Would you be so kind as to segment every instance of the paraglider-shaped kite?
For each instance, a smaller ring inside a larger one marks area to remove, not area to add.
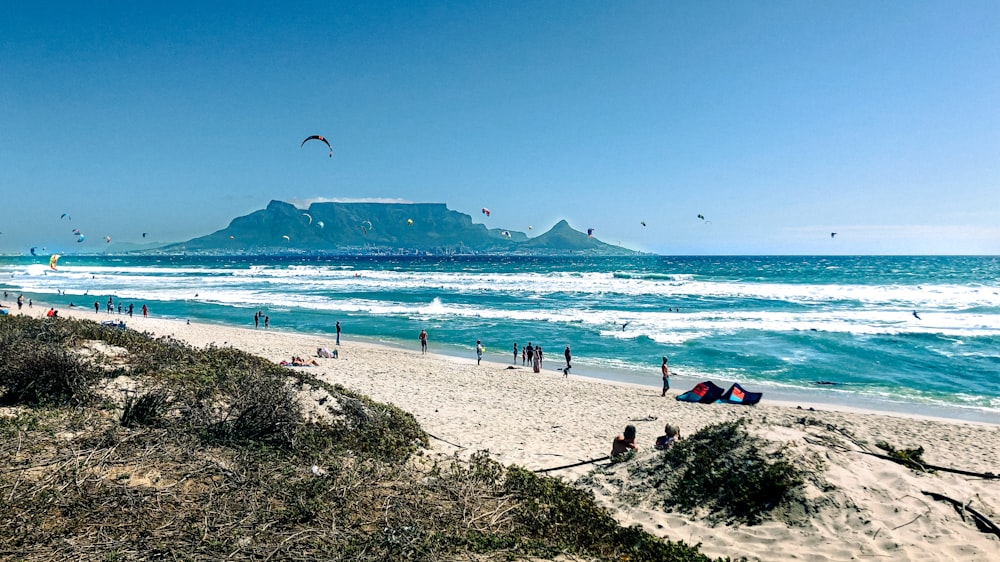
[[[831,235],[830,233],[831,238],[834,238],[837,234],[837,232],[831,232]]]
[[[317,221],[317,227],[321,229],[325,226],[323,221]]]
[[[640,221],[640,224],[645,227],[646,226],[646,222],[644,221]]]
[[[62,213],[60,217],[60,219],[65,218],[72,220],[70,215],[67,213]]]
[[[35,247],[31,247],[30,250],[30,254],[33,256],[37,256]]]
[[[413,224],[413,220],[411,219],[407,219],[407,224],[408,226],[412,226]]]
[[[508,230],[504,230],[499,234],[503,237],[509,239],[511,238],[511,234]]]
[[[148,233],[144,232],[142,234],[142,238],[146,238]]]
[[[488,217],[489,217],[491,213],[489,209],[484,207],[481,211],[484,214]]]
[[[105,239],[106,243],[110,243],[111,241],[111,237],[109,236],[105,236]]]
[[[589,238],[593,238],[592,233],[593,233],[595,229],[593,228],[589,228],[588,227],[587,232]]]
[[[57,270],[57,263],[60,256],[59,254],[54,254],[50,256],[49,267],[53,270]]]
[[[318,140],[324,143],[328,146],[329,150],[329,157],[333,158],[332,157],[332,147],[328,141],[323,136],[319,135],[312,135],[303,140],[300,146],[300,149],[307,142],[311,140]]]
[[[284,235],[281,237],[285,240],[290,242],[290,237],[288,235]]]
[[[312,224],[313,219],[311,215],[308,213],[302,213],[303,216],[308,218],[308,224]]]
[[[78,238],[77,241],[77,243],[81,243],[85,240],[85,236],[81,233]]]

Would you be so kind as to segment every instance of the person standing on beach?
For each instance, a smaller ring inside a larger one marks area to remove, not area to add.
[[[541,367],[541,355],[539,347],[535,347],[532,355],[533,369],[533,373],[540,373]]]
[[[341,331],[341,326],[339,321],[337,321],[336,324],[336,345],[340,345]]]
[[[269,328],[269,316],[265,316],[264,319],[264,328],[267,329]]]
[[[481,342],[481,340],[477,340],[476,346],[477,360],[477,365],[481,364],[481,360],[484,352],[484,347]]]
[[[24,299],[23,294],[19,294],[17,301],[18,310],[22,309],[24,303]]]
[[[259,312],[255,312],[254,319],[255,330],[259,328],[259,321],[260,319]]]
[[[669,389],[669,381],[668,360],[665,355],[662,359],[661,369],[662,379],[662,392],[661,396],[666,396],[667,392]]]
[[[518,346],[517,342],[514,342],[513,347],[513,358],[514,356],[513,364],[516,365],[516,363],[518,355]]]
[[[128,316],[131,318],[133,315],[134,304],[130,303],[127,310]]]
[[[530,361],[534,362],[534,348],[530,340],[525,348],[525,349],[527,356],[527,360]]]
[[[564,350],[564,354],[566,362],[566,368],[565,366],[564,375],[571,367],[571,352],[570,347],[568,344]]]
[[[94,305],[95,311],[95,313],[99,313],[100,305],[99,301],[95,301]]]
[[[144,318],[148,318],[148,308],[146,304],[143,304],[141,308],[142,313]]]
[[[422,329],[419,334],[419,341],[420,339],[422,353],[426,353],[427,349],[427,335],[426,331]]]

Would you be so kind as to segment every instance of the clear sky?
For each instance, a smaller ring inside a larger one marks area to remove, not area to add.
[[[1000,254],[1000,4],[996,1],[638,1],[272,2],[4,2],[0,11],[0,252],[25,254],[32,245],[51,251],[102,250],[104,235],[118,242],[179,241],[212,232],[276,199],[306,206],[310,201],[377,199],[443,203],[489,226],[540,234],[562,219],[602,240],[662,254]],[[333,159],[320,143],[299,144],[311,134],[324,134],[334,146]],[[88,236],[77,246],[72,227]]]

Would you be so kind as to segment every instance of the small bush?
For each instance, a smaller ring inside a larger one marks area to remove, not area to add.
[[[133,392],[127,392],[123,411],[120,419],[121,425],[125,427],[148,426],[154,426],[161,422],[168,405],[168,398],[165,392],[158,390],[154,390],[140,396]]]
[[[804,484],[803,473],[787,459],[782,451],[766,452],[764,446],[765,442],[748,434],[743,427],[744,420],[707,426],[658,455],[651,465],[632,467],[632,476],[645,479],[655,489],[666,507],[689,513],[702,508],[709,509],[711,519],[742,523],[753,525],[761,522],[767,514],[780,505],[791,501],[794,495]]]
[[[69,352],[57,344],[32,342],[23,340],[6,344],[0,352],[0,387],[2,394],[0,401],[5,404],[52,405],[81,405],[86,403],[94,396],[90,385],[104,374],[89,366],[76,355]]]

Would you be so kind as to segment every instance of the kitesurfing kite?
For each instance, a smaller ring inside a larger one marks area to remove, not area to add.
[[[408,226],[412,226],[413,224],[413,220],[411,219],[407,219],[407,224]]]
[[[499,234],[503,237],[509,239],[511,238],[511,234],[508,230],[504,230]]]
[[[483,207],[481,211],[484,214],[488,217],[489,217],[491,213],[489,209],[484,207]]]
[[[640,224],[645,227],[646,226],[646,222],[644,221],[640,221]]]
[[[322,229],[323,227],[324,229],[324,222],[322,221],[317,221],[317,227]]]
[[[705,220],[705,218],[703,214],[698,214],[697,217],[698,218],[702,220]]]
[[[287,235],[284,235],[281,237],[287,241],[290,241],[290,237]]]
[[[111,241],[111,237],[109,236],[105,236],[105,239],[106,243],[110,243]]]
[[[373,229],[373,226],[371,222],[367,220],[363,221],[362,221],[359,227],[362,231],[363,235],[367,235],[367,232]]]
[[[57,263],[60,256],[59,254],[54,254],[50,256],[49,266],[52,270],[56,270],[57,268]]]
[[[311,140],[318,140],[324,143],[328,146],[329,150],[329,157],[333,158],[332,157],[332,147],[328,141],[323,136],[319,135],[312,135],[303,140],[300,146],[300,149],[307,142]]]
[[[81,232],[78,228],[74,228],[72,231],[73,234],[76,235],[80,235],[81,233]]]
[[[144,232],[142,234],[143,239],[144,238],[146,238],[148,233]]]
[[[72,220],[70,215],[67,213],[62,213],[60,217],[60,219],[65,218]]]
[[[589,238],[593,238],[592,233],[593,233],[595,229],[593,228],[589,228],[588,227],[587,232]]]
[[[313,219],[311,215],[308,213],[302,213],[303,216],[308,218],[308,224],[312,224]]]
[[[831,232],[831,235],[830,233],[831,238],[834,238],[837,234],[837,232]]]
[[[30,254],[33,256],[37,256],[36,252],[36,248],[35,247],[31,247],[33,248],[30,248]]]
[[[78,238],[77,241],[77,243],[81,243],[85,240],[85,236],[81,233]]]
[[[531,230],[533,230],[533,226],[529,225],[528,229]]]

